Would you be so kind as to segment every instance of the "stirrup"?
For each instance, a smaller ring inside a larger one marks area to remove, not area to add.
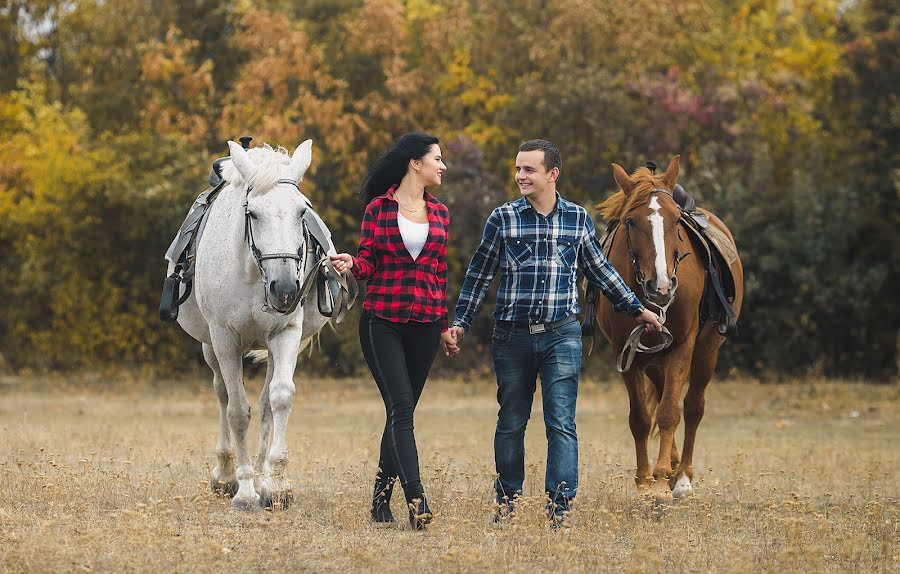
[[[177,299],[181,278],[177,273],[173,273],[165,279],[159,309],[159,316],[162,321],[170,322],[177,321],[179,304]]]

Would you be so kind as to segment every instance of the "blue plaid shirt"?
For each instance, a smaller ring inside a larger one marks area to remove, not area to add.
[[[503,270],[493,319],[520,323],[546,323],[560,320],[579,312],[576,270],[580,267],[589,281],[597,286],[614,304],[615,309],[634,315],[642,308],[641,303],[603,254],[593,222],[584,208],[557,195],[556,207],[546,217],[534,210],[524,197],[493,209],[486,223],[481,242],[468,267],[456,308],[454,325],[467,329],[480,307],[488,287],[499,269]]]

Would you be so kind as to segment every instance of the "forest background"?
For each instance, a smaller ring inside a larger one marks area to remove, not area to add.
[[[0,0],[0,371],[35,372],[133,366],[167,374],[202,363],[200,346],[174,325],[160,323],[156,314],[165,268],[163,253],[204,182],[212,160],[227,153],[226,141],[244,135],[292,150],[302,139],[314,139],[313,162],[303,187],[334,234],[339,249],[355,251],[362,208],[355,194],[366,169],[392,139],[410,129],[438,134],[450,171],[437,193],[451,208],[449,303],[453,306],[463,274],[491,208],[517,196],[511,168],[518,142],[540,136],[556,142],[564,156],[560,192],[589,208],[615,190],[610,162],[634,169],[650,159],[664,166],[673,154],[682,156],[682,183],[701,205],[717,213],[732,229],[743,258],[747,293],[738,335],[727,342],[718,369],[774,379],[798,373],[896,382],[900,337],[897,289],[900,264],[900,163],[898,159],[900,16],[891,0],[562,0],[335,0],[228,2],[205,0]],[[301,358],[298,370],[333,376],[358,375],[363,365],[352,316],[336,330],[324,332],[320,352]],[[465,343],[466,360],[441,361],[437,368],[474,376],[489,374],[490,298]],[[596,349],[586,368],[609,369],[611,353]]]

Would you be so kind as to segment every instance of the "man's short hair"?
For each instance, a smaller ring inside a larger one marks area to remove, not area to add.
[[[519,147],[517,151],[523,152],[540,150],[544,152],[543,164],[548,172],[555,167],[561,170],[561,155],[557,147],[551,141],[540,139],[536,139],[523,142]]]

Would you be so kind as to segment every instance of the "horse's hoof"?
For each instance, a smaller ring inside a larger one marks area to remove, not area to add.
[[[265,490],[260,492],[260,505],[263,509],[270,510],[287,510],[291,505],[294,499],[292,489],[282,491],[270,492]]]
[[[237,480],[226,482],[210,479],[210,486],[212,491],[219,496],[232,498],[238,491],[239,486]]]
[[[231,504],[234,510],[243,511],[250,511],[252,512],[261,510],[258,498],[247,499],[234,497]]]
[[[672,489],[672,497],[677,500],[691,495],[693,491],[690,479],[684,474],[682,474],[677,481]]]

